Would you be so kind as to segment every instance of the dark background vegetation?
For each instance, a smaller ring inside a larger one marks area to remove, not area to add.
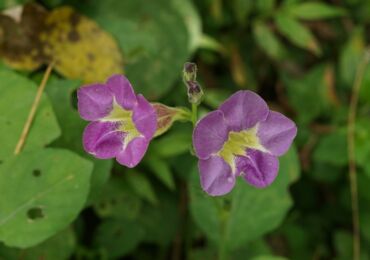
[[[80,0],[40,0],[37,7],[25,7],[28,11],[18,23],[0,16],[0,221],[0,259],[271,259],[353,259],[352,203],[359,203],[361,259],[370,259],[370,66],[366,66],[369,59],[370,21],[370,0],[339,0],[317,1],[291,0],[130,0],[118,1]],[[128,169],[111,160],[96,160],[82,151],[81,136],[86,123],[77,116],[75,90],[84,83],[103,81],[112,73],[125,73],[138,93],[142,93],[151,101],[161,102],[171,106],[188,106],[186,92],[181,79],[182,66],[187,60],[198,64],[198,79],[205,93],[200,115],[215,108],[236,90],[245,89],[256,91],[268,102],[271,109],[280,111],[294,120],[298,127],[298,134],[291,149],[280,161],[279,176],[274,184],[263,190],[258,190],[241,181],[230,195],[214,199],[201,191],[195,158],[190,154],[192,126],[186,122],[176,122],[170,131],[153,141],[142,163],[136,169]],[[45,69],[52,59],[56,62],[24,150],[18,157],[12,154]],[[51,185],[52,179],[33,184],[34,179],[55,174],[63,178],[69,173],[75,177],[78,192],[66,184],[53,189],[44,197],[36,195]],[[355,130],[348,135],[348,116],[351,107],[357,107]],[[358,184],[358,199],[350,188],[349,164],[356,165],[357,180],[352,178],[352,185]],[[27,1],[15,0],[0,0],[0,8],[4,10]],[[348,138],[354,141],[354,162],[348,154]],[[66,5],[73,6],[75,14],[63,16],[62,7]],[[23,201],[29,198],[33,207],[19,208]],[[359,102],[350,101],[358,86]],[[12,221],[4,220],[9,212]]]

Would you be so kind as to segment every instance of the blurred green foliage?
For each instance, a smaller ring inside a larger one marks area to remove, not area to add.
[[[182,85],[181,73],[183,63],[190,60],[198,64],[198,79],[206,93],[200,109],[202,115],[215,108],[232,93],[240,89],[252,89],[267,100],[272,109],[283,112],[297,123],[298,133],[295,144],[281,160],[278,178],[269,188],[258,190],[240,181],[230,195],[219,198],[208,197],[200,188],[196,160],[191,154],[192,124],[176,122],[168,133],[153,140],[145,157],[137,169],[128,169],[111,160],[96,160],[84,152],[81,141],[83,130],[87,123],[80,119],[76,110],[76,90],[86,79],[84,74],[53,73],[49,80],[23,151],[19,156],[12,155],[45,68],[22,70],[14,68],[6,60],[13,51],[9,48],[9,18],[0,18],[0,259],[223,259],[279,260],[284,259],[352,259],[352,228],[350,191],[348,179],[347,120],[350,99],[359,64],[364,61],[370,38],[370,1],[360,0],[327,1],[281,0],[135,0],[115,1],[37,0],[50,13],[67,4],[90,21],[94,21],[119,50],[113,51],[117,57],[108,57],[108,64],[119,64],[137,92],[142,93],[151,101],[164,103],[171,106],[187,106],[186,88]],[[361,84],[355,132],[355,147],[360,205],[361,259],[370,259],[370,66],[366,66]],[[70,57],[69,70],[81,71],[88,69],[72,57],[83,57],[67,42],[63,47]],[[14,48],[29,46],[28,40],[35,40],[36,33],[16,29]],[[0,0],[0,9],[9,14],[9,8],[30,2],[23,0]],[[98,54],[105,48],[89,39],[88,45]],[[102,64],[89,68],[89,75],[100,77],[99,68]],[[32,22],[36,15],[27,18]],[[91,40],[97,35],[89,34]]]

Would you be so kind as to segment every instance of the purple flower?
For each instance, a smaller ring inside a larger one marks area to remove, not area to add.
[[[85,129],[83,136],[83,141],[84,149],[89,153],[100,159],[106,159],[115,157],[117,161],[121,164],[131,168],[135,166],[141,161],[156,130],[157,123],[157,119],[155,111],[151,104],[141,95],[135,95],[132,87],[127,78],[121,75],[113,75],[107,80],[106,84],[93,84],[80,88],[77,93],[78,99],[78,109],[81,117],[86,120],[92,121]]]
[[[218,109],[208,114],[198,122],[194,130],[193,137],[193,143],[196,154],[199,159],[198,165],[200,173],[201,186],[207,193],[214,196],[226,194],[234,187],[236,176],[242,176],[246,182],[256,187],[263,188],[271,184],[277,176],[279,166],[279,162],[277,157],[283,155],[289,148],[297,132],[294,122],[278,112],[270,111],[265,101],[259,96],[253,92],[249,91],[238,91],[224,102]]]

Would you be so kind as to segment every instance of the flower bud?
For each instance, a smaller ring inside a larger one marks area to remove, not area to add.
[[[186,84],[188,89],[188,93],[187,91],[189,102],[192,103],[196,104],[198,105],[201,101],[203,94],[202,88],[201,87],[198,82],[194,81],[188,81]]]
[[[185,83],[189,81],[196,81],[197,71],[197,65],[195,63],[187,62],[184,65],[183,74],[183,78]]]
[[[197,65],[194,63],[188,62],[184,64],[183,75],[184,84],[186,85],[187,89],[188,98],[190,103],[199,105],[200,102],[203,95],[203,93],[202,89],[200,85],[196,80],[197,72]]]

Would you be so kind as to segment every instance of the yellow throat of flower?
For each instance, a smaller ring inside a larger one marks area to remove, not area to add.
[[[236,172],[235,156],[246,156],[246,149],[253,149],[262,151],[266,152],[266,150],[260,143],[260,141],[257,135],[258,125],[254,127],[249,129],[238,132],[233,131],[229,132],[228,138],[221,149],[217,154],[225,160],[225,162],[229,164],[234,175]]]
[[[130,141],[137,137],[141,137],[141,134],[137,129],[134,122],[133,121],[133,112],[129,110],[124,109],[114,101],[113,104],[113,108],[109,115],[108,115],[101,120],[104,122],[119,122],[120,124],[119,128],[115,131],[125,132],[126,134],[124,140],[123,147],[126,148],[126,147]]]

